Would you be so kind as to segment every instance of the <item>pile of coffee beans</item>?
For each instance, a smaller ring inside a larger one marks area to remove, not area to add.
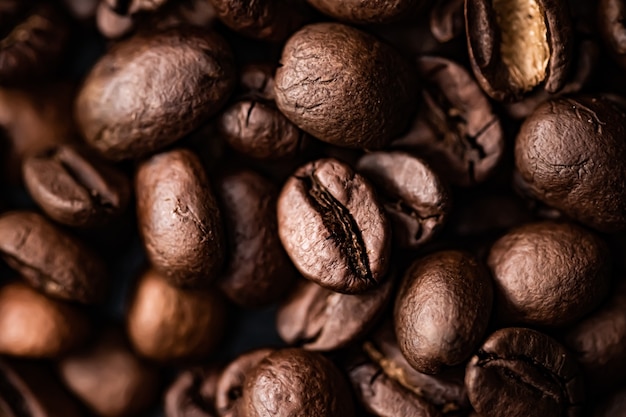
[[[0,417],[626,417],[626,0],[0,0]]]

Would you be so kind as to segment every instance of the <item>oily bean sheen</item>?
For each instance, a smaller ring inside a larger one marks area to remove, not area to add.
[[[469,254],[456,251],[443,251],[416,260],[406,273],[397,296],[394,311],[394,321],[399,347],[409,363],[418,371],[432,374],[437,373],[446,367],[459,364],[468,358],[481,341],[486,330],[490,315],[493,296],[492,284],[487,269]]]
[[[392,225],[393,231],[393,237],[400,247],[409,248],[417,248],[432,239],[443,225],[450,210],[450,199],[448,189],[434,172],[421,160],[408,154],[397,152],[373,152],[365,155],[356,163],[357,170],[371,181],[376,186]]]
[[[533,330],[521,328],[505,328],[497,331],[488,338],[466,367],[466,383],[471,404],[482,417],[552,417],[556,416],[579,417],[583,415],[584,396],[581,376],[575,359],[556,341],[544,334]]]
[[[495,282],[497,315],[499,320],[509,323],[521,323],[548,326],[560,326],[574,322],[588,313],[602,301],[608,290],[610,279],[610,261],[607,245],[596,235],[576,225],[565,223],[542,222],[524,225],[510,232],[498,240],[493,246],[489,254],[488,261]]]
[[[278,191],[273,184],[253,171],[243,170],[232,172],[218,179],[217,193],[222,205],[222,212],[225,218],[225,228],[230,256],[225,270],[218,282],[221,289],[233,302],[245,307],[260,307],[278,301],[290,287],[295,277],[295,271],[279,240],[276,213],[276,204]]]
[[[116,160],[143,156],[171,144],[198,127],[221,108],[226,101],[235,83],[233,56],[227,44],[218,35],[205,30],[189,28],[177,28],[154,33],[141,34],[116,44],[93,68],[85,81],[76,101],[75,111],[78,124],[87,142],[107,157]]]
[[[622,0],[601,0],[597,2],[598,18],[598,28],[606,47],[613,56],[615,60],[622,68],[626,68],[626,25],[624,24],[626,15],[626,1]]]
[[[222,370],[218,367],[207,367],[205,368],[194,368],[184,371],[179,375],[168,389],[165,396],[165,415],[168,417],[217,417],[218,415],[214,408],[215,398],[217,387],[217,383]]]
[[[515,163],[532,196],[584,224],[604,232],[614,232],[626,229],[626,166],[622,162],[626,157],[626,114],[609,99],[597,97],[579,97],[548,101],[537,108],[533,114],[526,119],[517,137],[515,147]]]
[[[282,304],[278,309],[276,321],[277,330],[282,339],[289,344],[297,345],[309,350],[328,351],[339,349],[348,345],[366,334],[381,316],[391,297],[393,286],[392,280],[390,278],[379,287],[359,295],[349,295],[337,293],[322,287],[313,282],[302,280],[291,295]]]
[[[105,329],[91,346],[64,357],[59,364],[59,372],[66,386],[86,405],[98,416],[107,417],[130,417],[135,416],[145,411],[157,397],[159,385],[158,373],[156,368],[140,360],[133,352],[121,331],[114,329]]]
[[[108,223],[124,211],[130,199],[130,183],[125,175],[113,167],[100,160],[85,149],[67,145],[62,145],[53,149],[26,159],[23,164],[23,176],[25,184],[31,196],[50,218],[60,223],[71,226],[84,227],[96,226]]]
[[[322,159],[310,163],[297,170],[287,181],[278,200],[278,220],[279,236],[288,254],[295,265],[305,277],[330,290],[348,294],[362,293],[379,285],[385,277],[389,265],[390,237],[388,221],[371,185],[362,177],[345,164],[335,159]]]
[[[465,7],[466,30],[471,66],[480,85],[489,96],[499,101],[520,99],[523,95],[539,87],[551,93],[555,93],[562,88],[568,74],[572,51],[572,31],[566,0],[466,0]]]
[[[423,2],[422,0],[390,0],[381,2],[377,0],[309,0],[307,1],[321,12],[336,19],[353,23],[388,23],[406,16],[407,14],[411,15]]]
[[[319,23],[304,27],[289,39],[282,52],[281,64],[276,73],[275,93],[277,106],[290,120],[303,130],[321,140],[339,146],[355,148],[380,148],[406,128],[415,107],[415,85],[414,76],[408,65],[394,49],[362,31],[338,23]]]
[[[246,376],[241,407],[242,412],[241,417],[353,417],[355,413],[350,389],[346,379],[331,361],[319,354],[299,349],[284,349],[275,352],[264,358],[254,370]]]
[[[152,265],[173,284],[186,287],[205,285],[216,278],[221,269],[224,255],[224,247],[220,212],[203,167],[197,156],[189,150],[178,149],[155,155],[144,162],[138,168],[135,181],[139,230]]]
[[[108,283],[108,279],[104,264],[97,256],[80,241],[52,224],[40,215],[33,212],[19,212],[15,211],[0,215],[0,256],[32,286],[52,296],[82,303],[94,303],[102,299]]]

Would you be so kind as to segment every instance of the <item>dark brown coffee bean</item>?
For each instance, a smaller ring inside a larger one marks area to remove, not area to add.
[[[310,417],[354,417],[354,406],[349,386],[345,378],[331,362],[320,354],[299,349],[285,349],[274,352],[261,361],[253,371],[246,376],[241,407],[243,417],[285,417],[289,416]]]
[[[109,282],[104,264],[95,254],[76,238],[67,234],[34,212],[8,212],[0,216],[0,256],[31,285],[51,296],[83,303],[92,303],[102,300]]]
[[[217,417],[217,413],[214,406],[218,380],[221,374],[221,367],[211,366],[204,368],[195,368],[182,372],[176,379],[168,389],[165,398],[165,415],[168,417]]]
[[[283,340],[291,345],[297,345],[309,350],[328,351],[335,350],[346,346],[364,336],[381,316],[391,297],[393,285],[392,280],[388,279],[380,287],[359,295],[349,295],[337,293],[324,288],[313,282],[307,281],[301,281],[289,298],[282,303],[277,312],[276,324],[278,332]]]
[[[80,417],[82,414],[75,402],[64,390],[52,374],[39,364],[23,361],[1,359],[0,364],[0,415],[4,417]]]
[[[597,311],[577,324],[567,332],[564,342],[566,347],[575,354],[585,374],[588,387],[596,392],[602,392],[604,388],[609,388],[626,379],[626,281],[621,281],[607,302]]]
[[[24,357],[41,358],[56,358],[83,343],[88,335],[90,326],[84,312],[69,304],[48,298],[25,285],[20,283],[12,283],[0,287],[0,354]]]
[[[323,13],[339,20],[355,23],[387,23],[411,16],[424,2],[421,0],[395,0],[382,2],[375,0],[306,0],[313,6]]]
[[[105,329],[94,343],[87,348],[65,357],[59,362],[59,372],[66,386],[91,410],[98,416],[107,417],[114,417],[135,416],[145,411],[157,397],[159,385],[159,374],[155,367],[142,361],[132,352],[128,343],[121,331],[114,329]]]
[[[626,15],[626,2],[623,0],[601,0],[597,2],[598,18],[598,29],[606,47],[616,61],[622,68],[626,68],[626,27],[624,23]]]
[[[177,288],[168,283],[165,277],[152,270],[146,272],[140,277],[127,314],[127,327],[130,339],[136,351],[146,357],[159,361],[171,361],[203,358],[212,352],[221,339],[224,330],[225,304],[214,290],[188,290]]]
[[[232,54],[227,44],[217,34],[193,28],[182,29],[178,28],[151,34],[137,35],[130,39],[116,44],[91,70],[77,98],[75,111],[78,124],[86,141],[110,159],[136,158],[151,153],[176,141],[198,127],[221,108],[226,101],[235,83],[235,74]]]
[[[473,407],[482,417],[522,417],[526,416],[543,417],[563,416],[572,417],[582,416],[584,403],[583,382],[576,361],[563,347],[550,337],[534,330],[519,328],[505,328],[497,331],[491,335],[467,366],[466,383],[470,400]]]
[[[97,8],[96,17],[97,26],[99,31],[105,38],[114,39],[119,39],[129,34],[135,27],[135,23],[133,17],[127,14],[119,14],[108,5],[105,1],[101,1]]]
[[[394,241],[401,247],[408,248],[417,248],[433,238],[446,221],[450,208],[450,196],[447,188],[433,171],[421,160],[408,154],[399,152],[373,152],[365,155],[358,161],[356,168],[376,186],[392,225]]]
[[[409,66],[397,52],[374,37],[359,30],[338,23],[320,23],[304,27],[290,38],[283,49],[281,64],[276,73],[275,91],[278,108],[294,123],[303,130],[321,140],[339,146],[355,148],[380,148],[407,128],[415,107],[415,86],[414,76]]]
[[[465,34],[464,7],[465,0],[441,0],[435,2],[432,7],[429,20],[431,33],[439,42],[444,43]]]
[[[561,0],[484,0],[474,1],[466,0],[465,7],[466,31],[471,65],[478,82],[487,94],[498,101],[517,100],[527,93],[539,87],[551,93],[555,93],[563,87],[569,68],[573,43],[571,25],[566,2]]]
[[[173,284],[181,286],[203,286],[214,280],[222,267],[224,247],[220,212],[203,167],[195,154],[188,150],[178,149],[155,155],[140,165],[136,173],[135,184],[139,228],[147,254],[153,266]]]
[[[23,166],[23,175],[26,186],[31,196],[50,218],[60,223],[72,226],[83,227],[98,226],[108,223],[120,215],[127,207],[130,197],[130,184],[128,178],[114,167],[107,164],[83,148],[65,145],[54,148],[42,154],[35,155],[25,160]]]
[[[266,357],[273,353],[274,349],[259,349],[241,355],[225,368],[221,375],[217,384],[215,405],[220,417],[237,417],[245,415],[245,411],[241,411],[242,403],[243,388],[246,376]]]
[[[418,371],[432,374],[437,373],[449,366],[458,365],[468,358],[483,338],[490,317],[493,295],[492,285],[487,269],[469,254],[456,251],[443,251],[416,260],[406,273],[397,296],[394,311],[394,323],[399,347],[409,363]]]
[[[230,257],[225,271],[219,279],[219,285],[223,292],[234,302],[245,307],[261,307],[280,300],[295,280],[295,271],[279,240],[276,213],[276,203],[278,192],[274,185],[253,171],[241,170],[226,175],[219,179],[217,187],[225,219],[225,230],[228,236]]]
[[[278,219],[279,235],[287,253],[295,265],[305,277],[330,290],[348,294],[362,293],[379,285],[385,277],[389,263],[390,241],[389,225],[384,212],[370,184],[347,165],[335,159],[323,159],[308,164],[297,170],[284,186],[278,201]]]
[[[626,157],[626,114],[609,99],[598,97],[579,97],[550,101],[543,104],[524,122],[516,140],[515,151],[516,167],[534,197],[586,225],[605,232],[613,232],[626,229],[626,166],[620,162]]]
[[[476,82],[464,68],[454,62],[444,58],[425,56],[417,59],[418,72],[424,83],[422,91],[422,104],[409,132],[392,143],[393,147],[407,150],[423,158],[448,181],[461,186],[468,186],[485,181],[494,171],[502,158],[505,146],[503,133],[499,118],[494,112],[488,100]]]
[[[610,279],[610,263],[608,247],[599,237],[576,225],[565,223],[542,222],[525,225],[513,230],[498,240],[491,249],[488,260],[495,283],[497,315],[499,320],[508,323],[521,323],[548,326],[560,326],[574,322],[588,313],[602,301],[608,290]]]

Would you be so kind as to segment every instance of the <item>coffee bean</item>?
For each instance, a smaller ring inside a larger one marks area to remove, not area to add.
[[[464,9],[465,0],[441,0],[433,4],[430,14],[429,20],[431,33],[439,42],[443,43],[448,42],[464,34],[465,32]]]
[[[401,152],[373,152],[365,155],[359,160],[356,166],[357,170],[372,182],[376,186],[392,225],[394,241],[401,247],[408,248],[418,248],[433,238],[446,221],[450,208],[450,197],[447,187],[439,178],[424,162],[417,158]]]
[[[101,260],[79,240],[53,225],[43,217],[33,212],[15,211],[0,215],[0,256],[32,286],[52,296],[82,303],[93,303],[103,300],[108,283],[108,274]]]
[[[328,289],[348,294],[362,293],[379,285],[385,277],[389,263],[390,239],[389,225],[370,183],[345,164],[335,159],[322,159],[308,164],[300,168],[286,181],[278,201],[278,225],[280,238],[287,253],[295,265],[305,277]]]
[[[283,417],[290,416],[311,417],[354,417],[354,407],[350,390],[346,380],[333,363],[319,354],[299,349],[285,349],[274,352],[261,361],[257,367],[246,376],[241,407],[243,417]]]
[[[221,374],[221,367],[210,366],[203,368],[195,368],[187,370],[181,373],[172,384],[167,391],[165,398],[165,415],[168,417],[215,417],[218,415],[214,407],[218,380]]]
[[[84,342],[89,333],[90,325],[84,313],[76,307],[63,302],[50,299],[21,283],[11,283],[0,287],[0,354],[24,357],[39,358],[56,358],[77,347]]]
[[[624,16],[626,13],[626,3],[622,0],[601,0],[597,2],[598,20],[598,29],[606,47],[615,60],[622,68],[626,67],[626,46],[624,42],[623,34],[625,29],[624,22]]]
[[[132,351],[123,333],[117,329],[110,328],[103,331],[92,345],[82,350],[64,357],[58,365],[60,374],[66,386],[85,404],[98,416],[109,417],[135,416],[145,411],[156,398],[159,386],[159,375],[155,367],[140,360]]]
[[[320,23],[307,26],[294,34],[287,42],[283,50],[281,64],[276,73],[275,91],[278,108],[295,124],[303,130],[321,140],[339,146],[355,148],[380,148],[406,128],[415,107],[415,81],[409,66],[397,52],[374,37],[359,30],[336,23]]]
[[[278,234],[276,211],[277,190],[272,183],[253,171],[241,170],[226,175],[218,180],[217,189],[225,219],[225,230],[228,236],[230,257],[225,271],[219,279],[219,285],[223,292],[234,302],[245,307],[261,307],[277,301],[290,289],[295,277],[295,271],[281,244]]]
[[[225,306],[221,298],[212,290],[187,290],[173,287],[165,277],[150,269],[141,276],[131,300],[126,319],[129,337],[136,351],[147,358],[159,361],[178,361],[204,358],[214,350],[224,331]]]
[[[224,255],[224,246],[220,212],[202,165],[196,155],[188,150],[178,149],[155,155],[141,164],[136,173],[135,184],[139,228],[147,254],[155,268],[173,284],[188,287],[206,285],[216,278],[221,269]]]
[[[99,31],[104,37],[111,39],[119,39],[129,34],[134,29],[135,23],[132,16],[125,14],[120,14],[110,7],[105,1],[101,1],[97,9],[96,20]]]
[[[381,316],[391,297],[393,284],[390,278],[379,287],[359,295],[349,295],[337,293],[324,288],[313,282],[307,281],[300,281],[294,292],[280,305],[277,313],[276,324],[278,332],[283,340],[291,345],[297,345],[309,350],[328,351],[335,350],[347,346],[365,335]]]
[[[620,161],[626,157],[626,143],[623,139],[626,134],[626,114],[608,99],[597,97],[579,97],[550,101],[543,104],[525,121],[517,137],[515,147],[515,161],[517,169],[534,197],[586,225],[605,232],[623,231],[626,227],[626,168]]]
[[[466,383],[470,400],[473,407],[482,417],[511,417],[534,416],[539,417],[560,416],[577,417],[583,415],[584,396],[581,376],[575,359],[556,341],[542,333],[533,330],[521,328],[505,328],[497,331],[489,337],[467,366]]]
[[[554,1],[538,0],[500,0],[494,1],[481,0],[477,1],[466,1],[465,15],[468,50],[473,71],[483,90],[497,101],[517,100],[527,93],[537,88],[542,88],[551,93],[556,92],[562,88],[570,66],[572,47],[572,31],[566,2],[559,0]]]
[[[192,28],[182,29],[172,29],[151,34],[141,34],[119,43],[100,59],[86,79],[77,99],[75,111],[78,124],[87,142],[108,158],[115,159],[137,158],[154,152],[176,141],[198,127],[209,117],[217,112],[226,101],[235,83],[233,57],[228,45],[216,34]]]
[[[66,145],[57,147],[46,152],[26,159],[23,165],[23,175],[26,186],[31,196],[51,219],[70,226],[87,227],[109,223],[117,217],[125,210],[130,198],[130,185],[127,177],[114,167],[105,163],[86,149]]]
[[[574,322],[588,313],[602,301],[608,290],[610,279],[610,263],[607,246],[599,237],[576,225],[565,223],[542,222],[525,225],[511,231],[496,242],[490,251],[488,262],[495,282],[497,318],[503,322],[518,324],[522,323],[546,326],[560,326]]]
[[[435,374],[448,367],[460,364],[468,358],[479,344],[483,337],[489,321],[493,296],[492,284],[487,269],[469,254],[456,251],[445,251],[432,254],[415,261],[406,273],[397,296],[394,309],[394,322],[399,347],[409,363],[417,370],[424,373]]]
[[[323,13],[339,20],[354,23],[389,23],[413,15],[424,2],[420,0],[395,0],[387,2],[381,2],[374,0],[308,0],[309,3]]]

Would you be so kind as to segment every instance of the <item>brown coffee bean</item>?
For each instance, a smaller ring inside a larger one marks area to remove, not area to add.
[[[281,64],[276,73],[275,91],[278,108],[295,124],[303,130],[321,140],[339,146],[355,148],[380,148],[405,129],[415,108],[415,79],[409,66],[397,52],[374,37],[359,30],[338,23],[320,23],[306,26],[291,37],[283,49]]]
[[[107,164],[85,148],[62,145],[41,154],[31,156],[23,162],[23,175],[25,184],[31,196],[50,218],[65,225],[80,227],[100,226],[110,222],[121,214],[127,207],[131,193],[129,179],[114,167]]]
[[[0,287],[0,354],[24,357],[41,358],[56,358],[83,343],[88,335],[90,326],[85,314],[75,306],[51,299],[20,283],[11,283]]]
[[[135,27],[135,23],[132,16],[125,14],[120,14],[110,7],[105,1],[101,1],[98,6],[96,14],[96,19],[98,30],[105,38],[114,39],[119,39],[129,34]]]
[[[297,170],[287,181],[278,200],[278,221],[279,235],[286,251],[295,265],[305,277],[330,290],[348,294],[362,293],[381,284],[388,269],[390,246],[390,230],[385,214],[370,184],[347,165],[335,159],[322,159],[308,164]]]
[[[464,6],[465,0],[441,0],[434,3],[431,10],[429,20],[431,33],[439,42],[443,43],[448,42],[462,35],[465,33]]]
[[[446,221],[450,208],[450,197],[447,187],[431,169],[421,160],[408,154],[400,152],[373,152],[365,155],[357,162],[356,169],[374,184],[381,198],[392,225],[394,241],[402,248],[417,248],[433,238]]]
[[[165,415],[168,417],[217,417],[217,413],[214,406],[218,380],[221,374],[221,368],[216,366],[210,366],[203,368],[195,368],[184,371],[180,374],[168,389],[165,398]]]
[[[394,323],[399,347],[409,363],[418,371],[434,375],[447,367],[460,364],[468,358],[481,341],[487,328],[490,316],[493,296],[492,284],[487,269],[469,254],[457,251],[444,251],[429,255],[414,262],[406,273],[397,296],[394,309]]]
[[[309,3],[323,13],[339,20],[354,23],[389,23],[413,15],[424,2],[421,0],[394,0],[382,2],[374,0],[308,0]]]
[[[246,376],[241,407],[243,417],[285,417],[289,416],[310,417],[354,417],[354,407],[349,386],[345,378],[331,362],[320,354],[299,349],[284,349],[275,352],[264,358],[251,373]]]
[[[566,2],[561,0],[500,0],[492,1],[486,0],[472,1],[466,0],[465,13],[467,39],[471,65],[478,82],[487,94],[498,101],[518,100],[527,93],[537,88],[541,88],[551,93],[555,93],[563,87],[570,66],[572,49],[572,31]]]
[[[89,249],[77,239],[58,228],[37,213],[16,211],[2,214],[0,218],[0,256],[30,284],[36,288],[52,296],[82,303],[94,303],[103,299],[108,283],[108,275],[102,261]]]
[[[228,237],[230,257],[225,270],[219,280],[219,286],[230,299],[241,306],[253,308],[267,305],[279,301],[294,283],[295,271],[279,240],[276,213],[277,189],[273,184],[253,171],[241,170],[226,175],[218,180],[217,189],[225,219],[225,229]]]
[[[622,68],[626,68],[626,42],[624,36],[626,28],[624,24],[624,18],[626,15],[626,3],[622,0],[601,0],[597,2],[598,20],[598,30],[608,50],[616,61]]]
[[[313,282],[301,280],[295,290],[280,306],[277,313],[276,322],[277,330],[282,339],[290,345],[297,345],[309,350],[328,351],[342,348],[352,343],[365,335],[381,316],[391,297],[393,286],[392,280],[390,279],[377,288],[359,295],[349,295],[337,293],[324,288]]]
[[[88,76],[77,98],[75,109],[78,124],[87,142],[107,157],[113,159],[137,158],[149,154],[174,142],[198,127],[224,105],[235,83],[233,56],[228,46],[217,34],[193,28],[182,29],[178,28],[150,34],[137,35],[116,45],[97,63]]]
[[[135,184],[139,228],[147,254],[153,266],[173,284],[186,287],[206,285],[216,277],[222,267],[224,247],[220,212],[204,170],[197,156],[189,150],[179,149],[155,155],[141,164],[136,173]]]
[[[147,358],[159,361],[172,361],[204,358],[213,351],[221,339],[224,330],[225,304],[214,290],[187,290],[174,287],[164,277],[153,270],[146,272],[140,277],[127,314],[127,326],[129,337],[136,351]]]
[[[602,301],[608,290],[610,279],[610,260],[607,246],[599,237],[576,225],[565,223],[542,222],[525,225],[511,231],[497,241],[491,249],[488,259],[495,285],[497,318],[506,323],[522,323],[546,326],[560,326],[573,323],[588,313]]]
[[[121,331],[109,328],[103,331],[92,345],[82,350],[64,357],[58,365],[60,374],[66,386],[85,404],[96,414],[103,417],[112,417],[135,416],[145,411],[153,402],[158,394],[159,376],[157,369],[139,359],[131,350],[125,337]]]

